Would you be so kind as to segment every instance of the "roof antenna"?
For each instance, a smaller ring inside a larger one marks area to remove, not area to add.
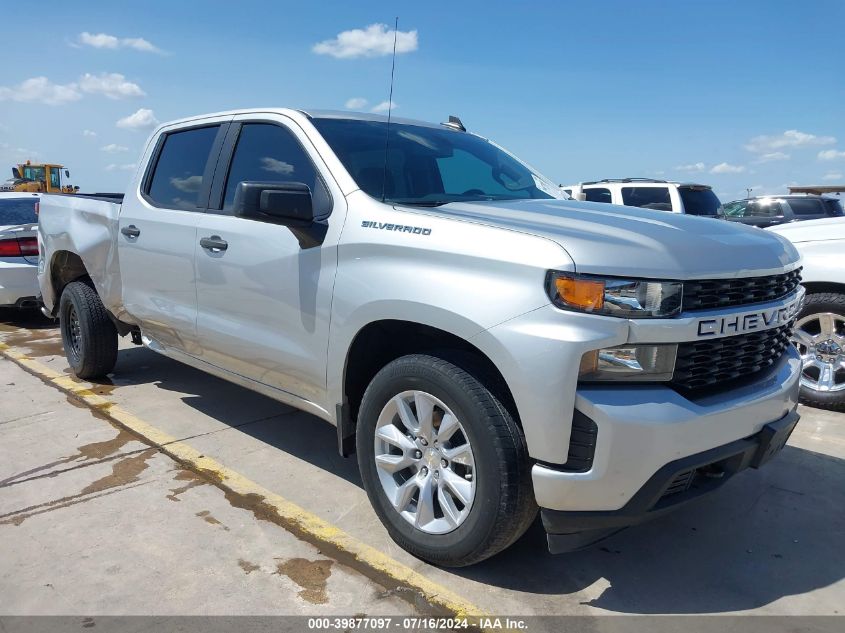
[[[385,139],[385,152],[381,202],[385,201],[387,173],[388,169],[389,141],[389,132],[393,103],[392,99],[394,80],[397,35],[398,31],[398,15],[395,19],[393,51],[391,73],[389,96],[388,103],[388,114]]]

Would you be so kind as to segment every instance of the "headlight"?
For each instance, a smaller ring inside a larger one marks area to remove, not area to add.
[[[550,271],[547,278],[547,291],[554,304],[559,308],[625,318],[664,318],[676,315],[681,312],[682,283],[675,281],[656,281],[602,277]]]
[[[579,371],[579,381],[604,381],[619,380],[642,381],[670,381],[673,375],[678,345],[662,345],[649,345],[623,346],[590,351],[583,355]]]

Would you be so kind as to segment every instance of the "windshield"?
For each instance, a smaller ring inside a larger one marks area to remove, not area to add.
[[[684,211],[686,214],[695,215],[716,216],[721,203],[713,191],[708,187],[679,187],[679,193],[683,203]]]
[[[0,226],[9,226],[23,224],[34,224],[38,223],[38,217],[35,210],[38,199],[32,196],[31,198],[8,198],[0,199]]]
[[[362,190],[375,198],[397,203],[433,206],[458,201],[565,198],[565,194],[554,184],[494,144],[474,135],[446,128],[391,123],[387,167],[385,172],[386,122],[342,119],[315,119],[314,124]]]

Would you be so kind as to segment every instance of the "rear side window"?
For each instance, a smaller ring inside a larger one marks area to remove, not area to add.
[[[587,188],[583,190],[587,201],[606,203],[611,203],[612,199],[610,190],[606,188]]]
[[[157,207],[186,210],[195,210],[205,205],[205,201],[200,201],[199,196],[203,188],[203,179],[208,159],[218,131],[219,125],[193,129],[167,134],[162,147],[148,188],[147,195]]]
[[[281,126],[267,123],[247,123],[242,126],[227,179],[224,200],[224,211],[231,210],[239,183],[252,181],[257,182],[294,182],[306,184],[311,189],[314,213],[317,217],[328,214],[331,210],[328,192],[317,171],[304,149],[290,131]]]
[[[621,191],[622,195],[623,204],[629,206],[633,206],[657,210],[672,211],[672,207],[670,195],[668,187],[623,187]]]
[[[832,198],[822,198],[823,203],[827,214],[833,216],[842,216],[845,212],[844,212],[840,201]]]
[[[23,224],[33,224],[38,223],[38,218],[35,210],[38,199],[34,198],[14,198],[0,199],[0,226],[7,226]]]
[[[711,189],[706,187],[680,187],[678,189],[683,205],[685,214],[704,216],[715,216],[720,205],[719,199]]]
[[[820,198],[803,198],[787,199],[787,203],[796,216],[817,215],[824,215],[825,211]]]

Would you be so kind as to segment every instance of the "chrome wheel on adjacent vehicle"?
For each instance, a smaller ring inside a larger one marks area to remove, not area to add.
[[[452,531],[462,524],[470,512],[476,492],[475,465],[472,447],[459,419],[444,403],[429,393],[414,390],[402,392],[390,399],[384,407],[376,423],[374,458],[380,483],[388,499],[395,509],[408,523],[427,534],[444,534]]]
[[[845,316],[830,312],[820,312],[806,315],[796,322],[792,338],[802,358],[803,364],[801,383],[802,387],[818,392],[837,392],[845,390]]]

